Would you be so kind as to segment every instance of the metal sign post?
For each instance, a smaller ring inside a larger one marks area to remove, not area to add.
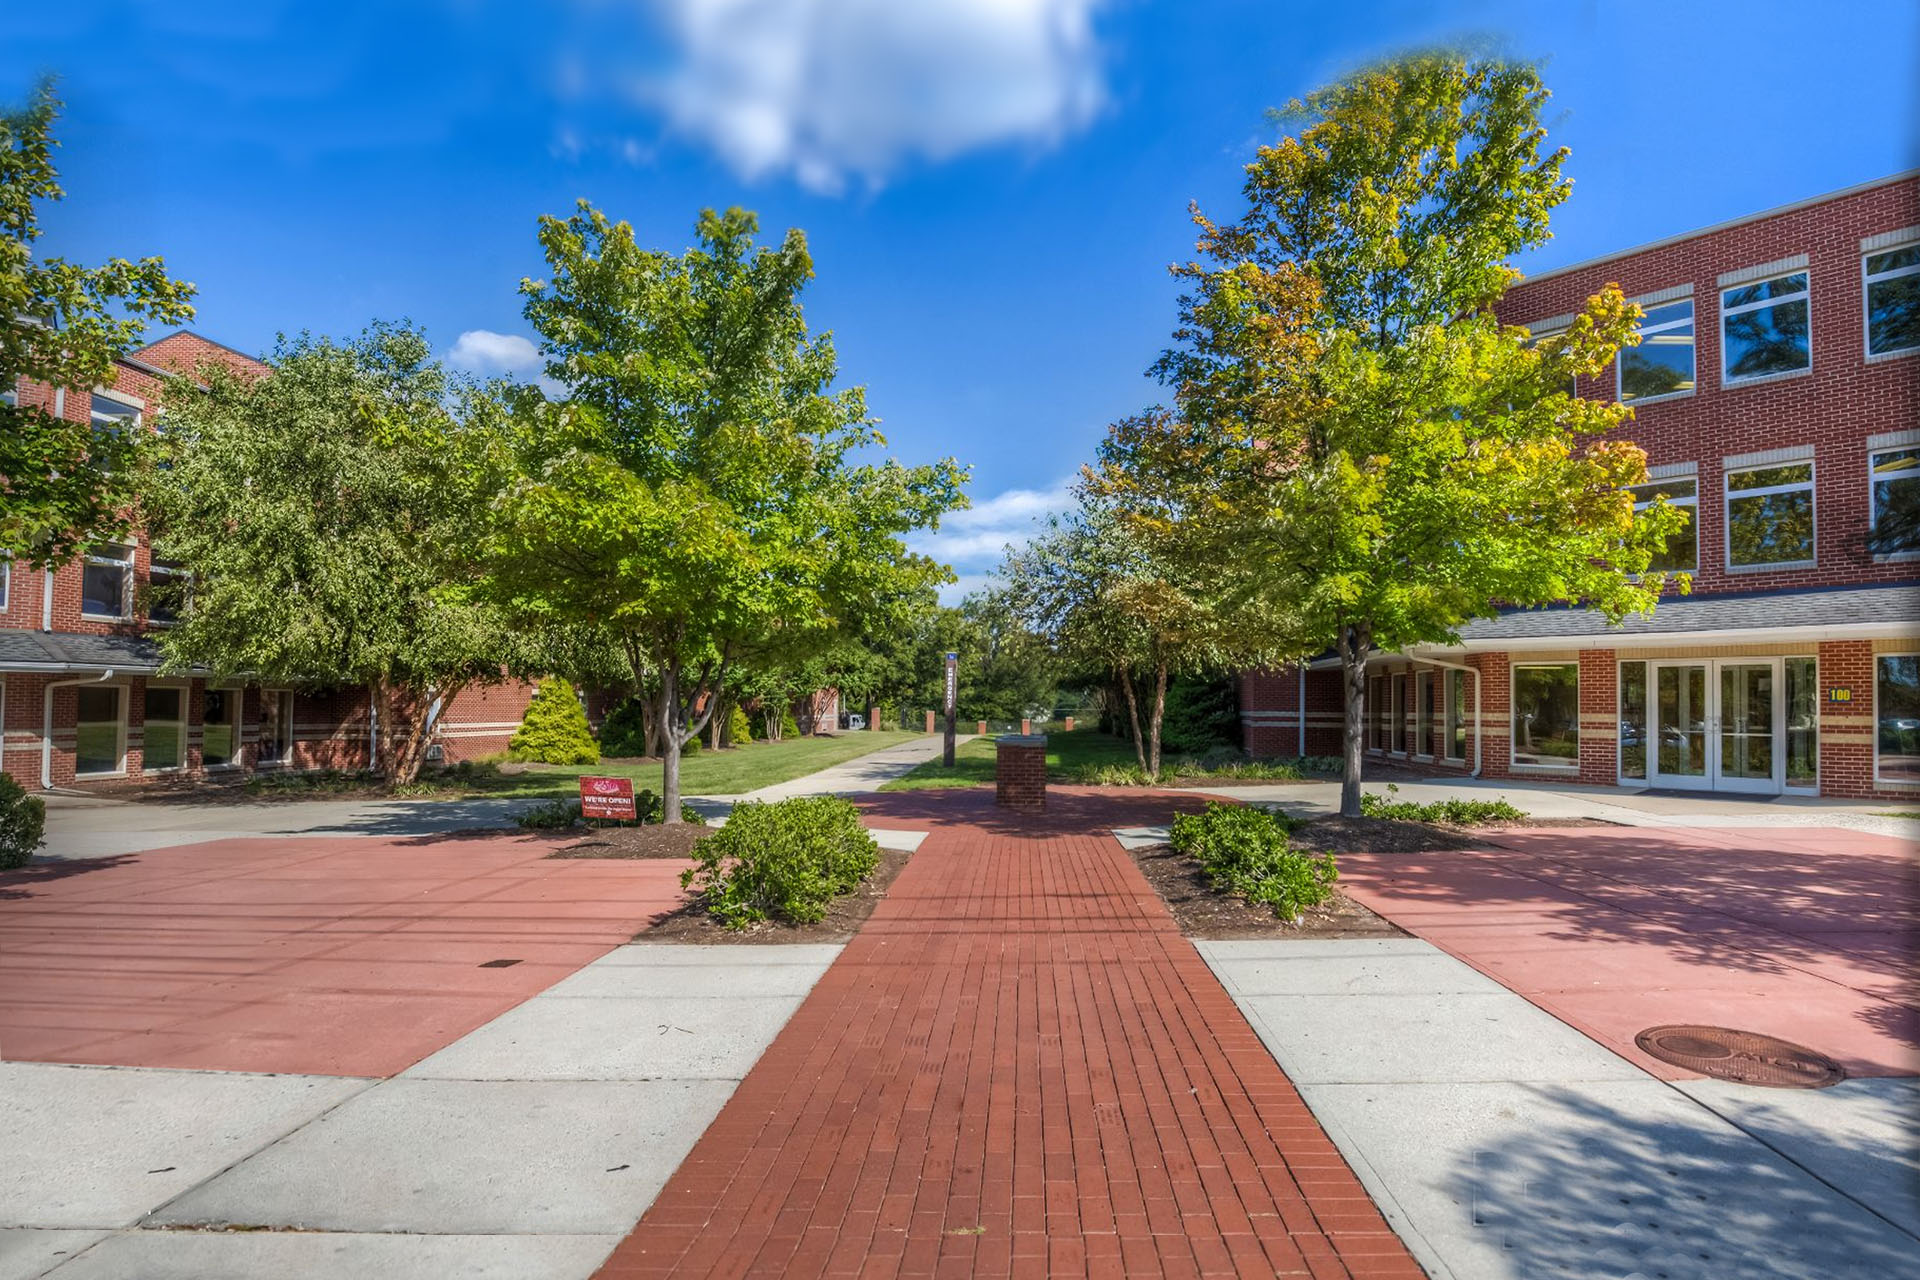
[[[943,761],[944,767],[951,768],[955,766],[956,740],[957,658],[957,652],[947,652],[945,658],[944,710],[945,714]]]

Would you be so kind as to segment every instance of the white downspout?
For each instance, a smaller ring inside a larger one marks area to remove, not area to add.
[[[1297,712],[1297,758],[1304,759],[1306,755],[1306,709],[1305,704],[1306,682],[1306,667],[1303,662],[1298,668]]]
[[[113,678],[114,670],[109,667],[92,680],[79,679],[49,682],[44,688],[44,712],[42,741],[41,790],[52,791],[51,766],[53,720],[53,697],[55,689],[93,683],[103,683]]]
[[[1475,668],[1462,664],[1431,657],[1421,657],[1413,660],[1448,669],[1468,673],[1473,677],[1474,699],[1473,719],[1475,747],[1475,763],[1468,776],[1475,778],[1481,777],[1484,760],[1484,735],[1482,727],[1482,705],[1481,700],[1483,680],[1479,671]]]

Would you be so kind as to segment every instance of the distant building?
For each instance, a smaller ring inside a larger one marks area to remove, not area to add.
[[[0,768],[29,788],[126,785],[227,777],[269,770],[366,767],[372,755],[372,727],[364,688],[265,687],[192,675],[160,676],[157,632],[170,623],[162,608],[142,605],[147,584],[163,583],[183,571],[153,558],[147,538],[137,529],[118,542],[95,544],[79,559],[55,571],[37,572],[0,560]],[[9,401],[34,404],[69,420],[122,429],[151,427],[166,374],[186,372],[212,359],[237,370],[265,373],[264,363],[189,332],[177,332],[118,362],[110,385],[76,390],[24,382],[1,393]],[[450,762],[502,751],[525,710],[532,688],[517,682],[462,691],[448,706],[431,709],[435,756]]]
[[[1900,797],[1920,795],[1920,175],[1907,173],[1545,273],[1518,284],[1501,303],[1502,318],[1547,336],[1611,281],[1645,309],[1641,342],[1579,392],[1632,403],[1636,418],[1621,433],[1647,450],[1651,476],[1636,498],[1664,496],[1692,517],[1661,566],[1693,573],[1694,590],[1616,628],[1585,607],[1515,610],[1462,627],[1459,645],[1377,655],[1367,670],[1368,758],[1488,777],[1741,792]],[[1338,754],[1342,720],[1338,672],[1325,662],[1241,678],[1242,722],[1248,749],[1262,755]]]

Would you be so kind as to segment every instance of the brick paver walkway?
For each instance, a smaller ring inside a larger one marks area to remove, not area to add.
[[[740,1087],[601,1275],[619,1279],[659,1276],[1205,1276],[1420,1277],[1420,1271],[1268,1053],[1106,828],[1166,818],[1172,796],[1118,803],[1056,792],[1046,820],[1011,820],[971,793],[882,797],[871,817],[874,825],[933,829],[891,892]]]

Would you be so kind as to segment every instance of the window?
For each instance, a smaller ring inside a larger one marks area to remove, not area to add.
[[[1446,721],[1445,726],[1446,758],[1463,762],[1466,758],[1466,713],[1465,688],[1466,672],[1448,670],[1446,674]]]
[[[90,419],[95,432],[114,435],[125,435],[128,430],[139,423],[141,411],[138,406],[97,391],[91,394],[90,407]]]
[[[1811,788],[1817,785],[1818,771],[1817,727],[1819,703],[1817,689],[1817,660],[1812,657],[1789,657],[1784,660],[1786,695],[1786,786]]]
[[[263,692],[259,764],[285,764],[290,760],[293,737],[293,693],[285,690],[269,690]]]
[[[1875,706],[1876,726],[1875,780],[1879,783],[1920,784],[1920,655],[1880,655],[1876,661]]]
[[[1729,471],[1726,475],[1726,496],[1728,563],[1732,568],[1808,566],[1815,562],[1815,529],[1814,464],[1810,461]]]
[[[1647,664],[1643,661],[1631,661],[1620,664],[1619,715],[1619,775],[1622,780],[1645,780],[1647,776],[1646,744],[1647,738]]]
[[[1920,350],[1920,243],[1864,256],[1863,261],[1867,353],[1868,357],[1891,355]]]
[[[1578,766],[1578,668],[1576,663],[1515,666],[1512,679],[1512,761],[1515,766],[1575,770]]]
[[[78,703],[75,743],[75,776],[92,776],[121,773],[124,769],[124,742],[121,689],[115,686],[83,685],[76,690]]]
[[[242,691],[236,688],[209,688],[205,689],[202,731],[202,758],[204,766],[211,768],[230,766],[236,762]]]
[[[190,574],[177,563],[155,559],[150,565],[150,584],[147,602],[147,614],[150,624],[169,625],[177,622],[189,599]]]
[[[1803,371],[1810,369],[1810,337],[1808,275],[1804,270],[1723,290],[1721,297],[1723,364],[1723,382],[1729,384]]]
[[[1617,362],[1619,400],[1623,403],[1691,393],[1695,388],[1695,338],[1693,301],[1689,299],[1648,307],[1637,329],[1641,340],[1638,346],[1621,348]]]
[[[174,685],[157,685],[149,683],[144,691],[144,729],[143,768],[148,772],[178,769],[185,763],[185,689]]]
[[[1688,477],[1656,481],[1630,488],[1636,513],[1648,509],[1660,498],[1681,512],[1685,520],[1684,527],[1669,537],[1663,550],[1654,554],[1648,565],[1649,572],[1695,572],[1697,568],[1697,478]]]
[[[1434,748],[1432,737],[1432,707],[1433,677],[1431,672],[1419,672],[1415,678],[1415,721],[1414,752],[1419,755],[1432,756]]]
[[[124,544],[100,544],[89,549],[85,556],[82,579],[82,612],[85,616],[119,619],[127,616],[134,552],[132,547]]]
[[[9,607],[10,599],[11,557],[6,555],[0,555],[0,611],[4,611]]]
[[[1371,750],[1380,751],[1385,748],[1385,728],[1387,717],[1385,702],[1384,681],[1377,676],[1368,681],[1367,703],[1368,711],[1368,745]]]
[[[1912,554],[1920,551],[1920,447],[1910,447],[1870,454],[1871,498],[1871,521],[1870,548],[1877,554]]]
[[[1387,676],[1390,699],[1389,740],[1391,753],[1406,754],[1406,680],[1401,674]]]

